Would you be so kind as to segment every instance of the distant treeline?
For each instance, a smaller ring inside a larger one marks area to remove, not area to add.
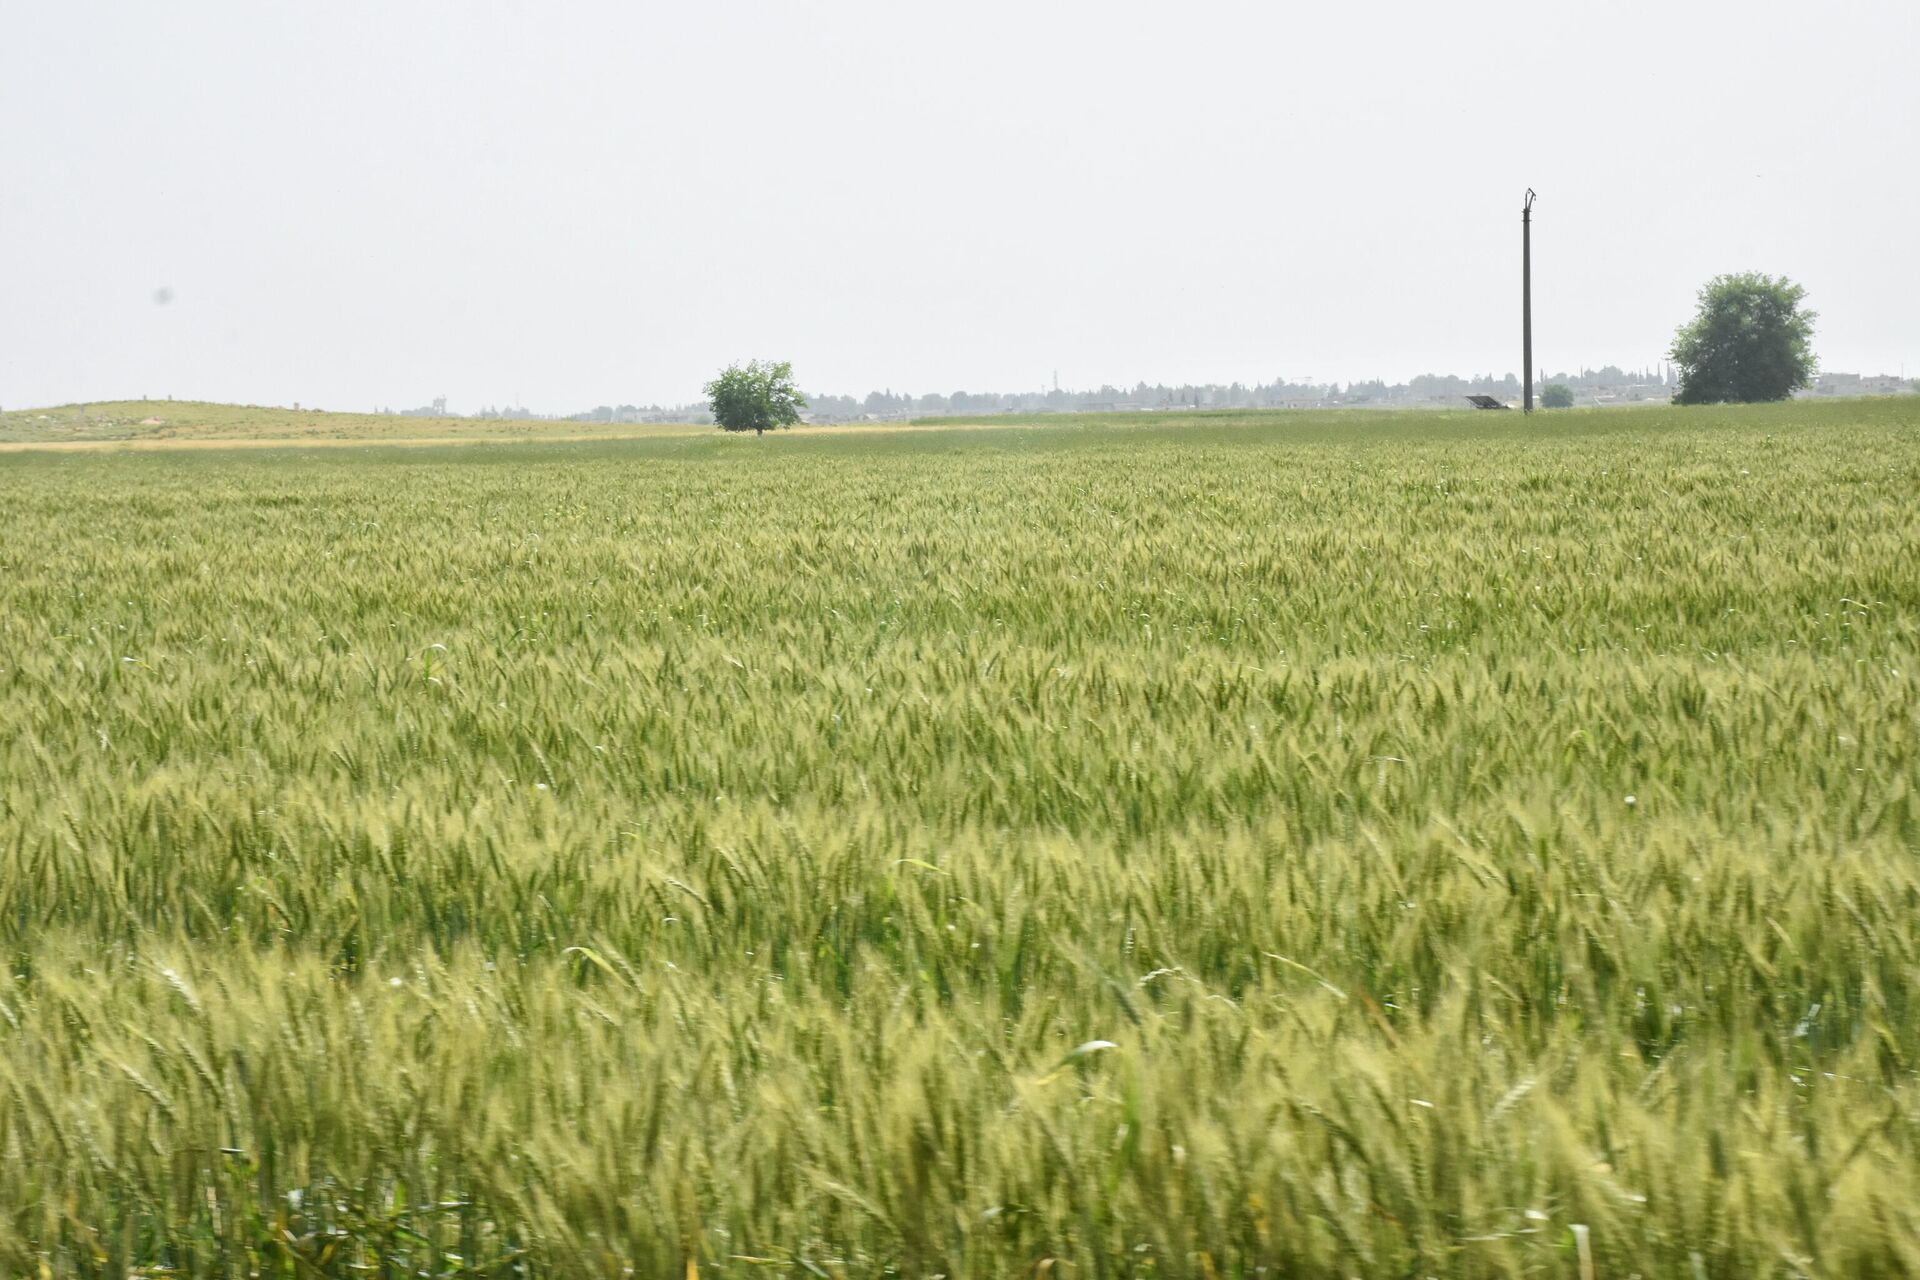
[[[818,419],[1095,411],[1117,409],[1268,408],[1453,401],[1475,393],[1514,398],[1522,394],[1517,374],[1469,376],[1423,374],[1404,383],[1389,384],[1381,380],[1340,383],[1296,382],[1283,379],[1253,384],[1148,384],[1143,381],[1129,387],[1105,385],[1089,390],[1068,391],[912,393],[883,390],[868,393],[863,399],[825,394],[809,396],[810,414]],[[1536,386],[1553,381],[1588,390],[1636,385],[1670,385],[1663,370],[1630,371],[1611,367],[1548,376],[1543,372]]]
[[[1297,408],[1457,402],[1471,394],[1516,400],[1522,393],[1517,374],[1481,375],[1421,374],[1402,384],[1377,379],[1350,383],[1276,380],[1264,383],[1109,385],[1082,390],[910,392],[882,389],[859,396],[809,392],[807,421],[824,422],[1011,413],[1090,412],[1127,410]],[[676,406],[619,404],[563,415],[538,415],[522,407],[488,407],[468,416],[481,419],[521,419],[551,417],[580,422],[706,421],[709,417],[704,401]],[[1667,369],[1626,370],[1611,365],[1574,372],[1540,373],[1535,388],[1559,382],[1579,393],[1596,394],[1628,387],[1671,388],[1677,381]],[[401,412],[422,416],[444,413],[441,401],[434,406]]]

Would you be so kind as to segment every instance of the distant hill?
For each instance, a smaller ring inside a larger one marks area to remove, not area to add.
[[[301,442],[567,438],[651,434],[662,429],[627,424],[600,424],[543,420],[479,419],[352,413],[187,401],[140,400],[100,402],[0,412],[0,443],[34,444],[191,441],[294,441]]]

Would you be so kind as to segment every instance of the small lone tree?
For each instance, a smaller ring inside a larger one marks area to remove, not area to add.
[[[1701,289],[1696,319],[1678,329],[1670,355],[1680,373],[1680,388],[1674,399],[1677,404],[1776,401],[1809,384],[1816,366],[1810,343],[1816,314],[1801,307],[1806,291],[1784,277],[1774,278],[1757,272],[1716,276]]]
[[[762,435],[766,430],[796,425],[800,420],[799,411],[808,403],[795,387],[790,363],[750,361],[744,366],[730,366],[704,387],[714,418],[723,430],[734,432],[752,431]]]
[[[1555,383],[1544,387],[1541,396],[1541,406],[1546,409],[1560,409],[1571,408],[1575,402],[1572,390],[1564,384]]]

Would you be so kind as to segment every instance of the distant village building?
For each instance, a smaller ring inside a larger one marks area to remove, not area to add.
[[[1910,382],[1899,376],[1884,374],[1870,376],[1845,372],[1823,372],[1816,375],[1813,386],[1799,393],[1802,397],[1849,397],[1898,395],[1915,390]]]

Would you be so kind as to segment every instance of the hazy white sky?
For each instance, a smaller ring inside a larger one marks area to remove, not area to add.
[[[520,3],[0,0],[0,406],[153,395],[349,408],[518,402],[542,411],[692,399],[718,365],[749,356],[792,359],[807,389],[946,391],[1131,383],[1518,371],[1519,197],[1534,186],[1536,363],[1651,365],[1708,275],[1743,268],[1788,274],[1808,287],[1825,368],[1920,373],[1920,2],[1561,3],[874,2]]]

